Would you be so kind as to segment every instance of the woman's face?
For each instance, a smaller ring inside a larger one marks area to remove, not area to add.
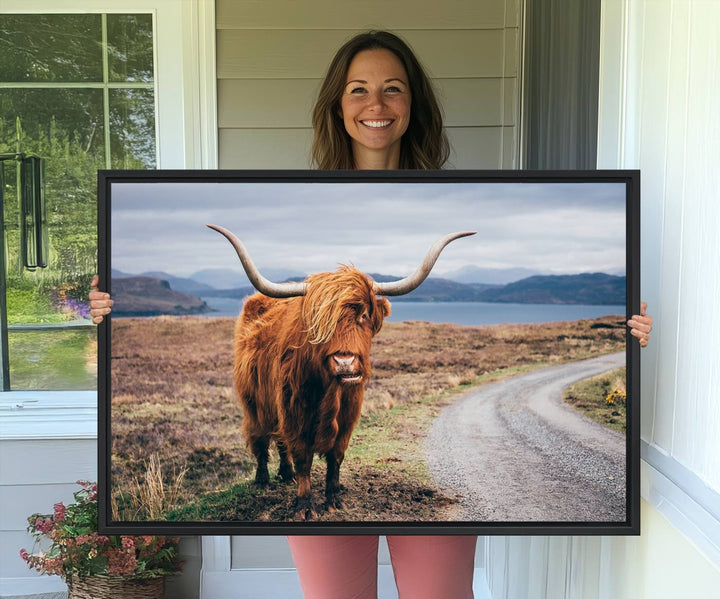
[[[400,60],[391,51],[383,49],[373,49],[359,52],[350,63],[340,104],[345,128],[352,140],[353,156],[357,166],[367,158],[374,158],[373,162],[385,161],[385,168],[398,168],[401,138],[407,129],[410,120],[411,96],[408,77]]]

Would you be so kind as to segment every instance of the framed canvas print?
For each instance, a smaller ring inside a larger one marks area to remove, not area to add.
[[[530,171],[100,171],[99,178],[100,288],[112,292],[114,310],[100,327],[99,436],[100,529],[106,533],[153,534],[639,534],[639,347],[625,323],[639,308],[639,171],[546,172]]]

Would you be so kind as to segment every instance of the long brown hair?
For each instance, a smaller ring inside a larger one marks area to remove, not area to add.
[[[340,114],[340,101],[346,82],[347,71],[352,60],[361,50],[384,49],[393,52],[402,63],[408,76],[412,100],[409,126],[401,139],[400,169],[440,169],[449,157],[449,144],[442,126],[442,113],[429,78],[407,43],[396,35],[386,31],[370,31],[356,35],[339,49],[331,62],[320,90],[312,115],[314,134],[312,149],[312,163],[319,169],[354,169],[351,143]]]

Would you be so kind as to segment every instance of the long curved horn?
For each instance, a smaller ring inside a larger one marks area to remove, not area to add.
[[[398,296],[407,294],[415,289],[427,278],[444,247],[456,239],[476,234],[476,231],[463,231],[449,234],[441,238],[430,247],[421,266],[411,275],[398,281],[382,283],[374,283],[374,291],[378,294],[388,296]]]
[[[274,283],[262,276],[252,260],[248,252],[242,242],[230,231],[220,226],[211,224],[207,224],[208,227],[217,231],[227,238],[235,249],[246,273],[253,286],[260,292],[270,297],[277,298],[286,298],[306,295],[307,290],[307,284],[290,282],[284,283]]]

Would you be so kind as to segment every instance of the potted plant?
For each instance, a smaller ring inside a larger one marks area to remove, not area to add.
[[[28,519],[28,530],[35,539],[34,554],[22,549],[19,553],[29,566],[42,574],[59,575],[68,584],[68,599],[163,599],[165,577],[180,571],[182,565],[178,559],[178,540],[159,536],[104,536],[97,533],[98,508],[96,484],[78,480],[81,489],[74,493],[75,502],[66,506],[62,503],[55,504],[53,515],[33,514]]]

